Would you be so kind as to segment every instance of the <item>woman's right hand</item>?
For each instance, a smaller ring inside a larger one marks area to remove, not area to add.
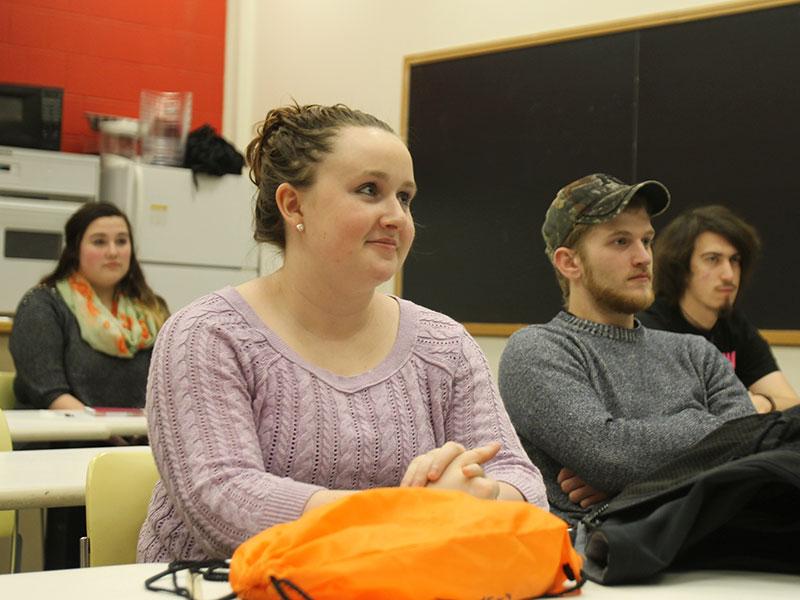
[[[441,489],[457,489],[482,498],[497,497],[499,492],[495,481],[484,477],[482,465],[492,459],[499,452],[501,445],[496,442],[468,450],[461,444],[454,442],[448,442],[442,446],[417,457],[411,462],[401,482],[400,487],[429,487]]]
[[[449,441],[442,446],[418,456],[411,461],[400,483],[400,487],[424,487],[430,482],[437,481],[453,461],[459,456],[466,452],[466,448],[460,443]]]
[[[56,399],[52,401],[48,408],[51,410],[82,410],[86,407],[79,399],[68,393],[59,395]]]
[[[437,480],[428,483],[427,487],[438,489],[448,489],[462,491],[479,498],[490,499],[497,499],[500,494],[500,485],[496,480],[486,477],[482,465],[492,459],[499,451],[501,447],[499,443],[493,442],[486,445],[467,450],[455,457]]]

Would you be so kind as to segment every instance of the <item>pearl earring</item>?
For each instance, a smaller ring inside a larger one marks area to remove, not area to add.
[[[303,233],[305,228],[303,223],[299,223],[296,225],[296,229],[300,232]]]

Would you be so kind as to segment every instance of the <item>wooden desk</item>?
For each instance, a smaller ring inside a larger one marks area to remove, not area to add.
[[[144,416],[95,416],[80,410],[10,410],[4,412],[13,442],[41,442],[106,440],[113,436],[147,435],[147,424]]]
[[[7,509],[40,508],[72,506],[79,506],[85,504],[85,494],[86,472],[89,461],[96,455],[103,452],[141,452],[143,446],[130,446],[126,447],[103,447],[89,448],[15,451],[0,453],[0,510]]]
[[[685,599],[724,600],[749,600],[756,598],[785,600],[797,598],[800,590],[800,576],[743,572],[700,571],[685,573],[669,574],[648,585],[604,587],[588,582],[581,591],[581,595],[567,597],[592,599],[599,598],[661,600]],[[0,576],[0,598],[57,598],[61,600],[156,600],[173,596],[146,591],[143,580],[166,568],[165,564],[138,564],[117,566],[17,574]],[[228,583],[202,581],[202,596],[207,599],[222,597],[231,591]]]

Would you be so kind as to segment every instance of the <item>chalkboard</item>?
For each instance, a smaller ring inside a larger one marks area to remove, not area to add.
[[[540,230],[546,209],[561,186],[591,172],[608,172],[628,181],[659,179],[673,192],[671,211],[654,221],[657,230],[690,206],[725,203],[760,229],[765,253],[739,302],[760,329],[784,330],[779,343],[800,342],[800,317],[793,291],[800,278],[800,263],[795,260],[800,208],[800,9],[797,2],[762,2],[735,6],[735,14],[680,13],[659,17],[658,22],[629,21],[590,31],[574,31],[510,43],[407,58],[404,129],[414,161],[419,192],[413,210],[418,235],[400,279],[400,294],[466,323],[473,333],[506,335],[522,324],[548,321],[561,307],[560,291],[544,253]]]

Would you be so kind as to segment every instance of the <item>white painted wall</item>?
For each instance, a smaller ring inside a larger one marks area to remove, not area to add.
[[[252,126],[272,107],[292,101],[327,104],[342,102],[377,115],[399,131],[400,122],[403,61],[406,55],[631,18],[707,6],[737,4],[741,1],[675,0],[561,0],[557,2],[535,0],[228,0],[228,50],[226,56],[226,88],[223,133],[242,149],[253,135]],[[777,358],[796,389],[800,390],[800,348],[775,348]],[[505,342],[504,338],[479,338],[495,372]],[[391,283],[385,286],[385,291],[392,291]],[[544,285],[556,285],[550,279]]]

